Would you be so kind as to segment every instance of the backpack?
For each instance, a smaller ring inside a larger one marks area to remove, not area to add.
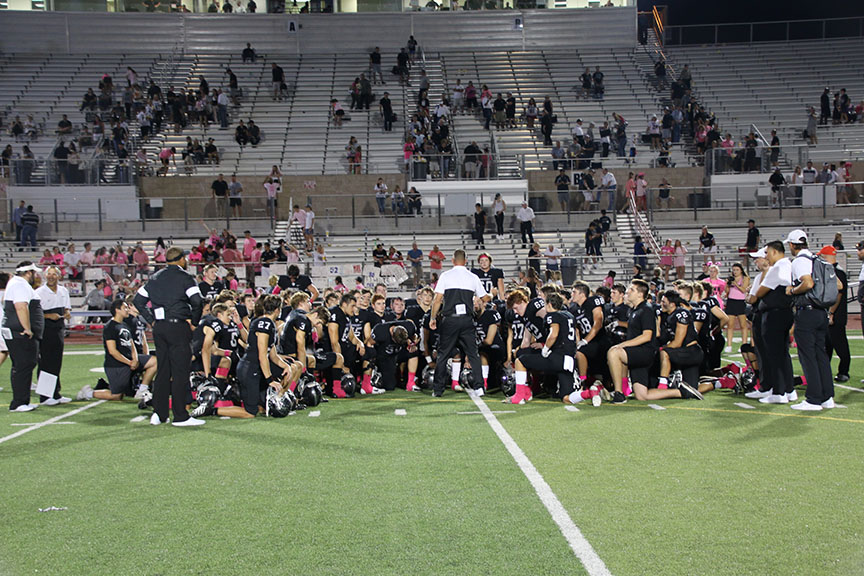
[[[826,310],[836,303],[839,296],[837,285],[837,276],[834,267],[823,259],[816,257],[808,257],[812,263],[812,271],[811,276],[814,283],[813,287],[804,295],[805,300],[814,307]]]

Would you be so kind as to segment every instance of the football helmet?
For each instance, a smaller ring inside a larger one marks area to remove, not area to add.
[[[293,393],[289,390],[279,393],[273,387],[268,387],[266,395],[265,414],[267,417],[282,418],[288,415],[291,411],[295,409],[297,405],[297,400]]]
[[[207,384],[207,379],[203,373],[198,373],[194,372],[190,374],[190,385],[192,390],[197,390],[203,386]]]
[[[200,417],[214,414],[216,411],[215,404],[220,398],[220,392],[218,387],[209,385],[205,385],[198,389],[197,397],[198,407],[190,413],[194,417]]]
[[[294,394],[298,401],[308,407],[314,407],[321,403],[322,399],[323,393],[319,384],[314,377],[307,373],[303,373],[298,381],[294,391]]]
[[[356,392],[357,386],[356,380],[353,375],[349,374],[344,374],[341,379],[341,386],[347,397],[354,397]]]
[[[370,382],[373,388],[380,388],[381,381],[382,377],[377,367],[373,367],[370,377]]]
[[[473,390],[475,386],[474,385],[474,378],[473,371],[471,367],[463,367],[460,375],[459,382],[463,389],[468,390]]]
[[[421,373],[421,377],[418,383],[421,388],[428,389],[432,389],[434,386],[434,380],[435,368],[430,365],[426,365]]]
[[[503,394],[507,397],[514,395],[516,391],[516,386],[515,371],[512,366],[503,369],[501,379],[501,389]]]

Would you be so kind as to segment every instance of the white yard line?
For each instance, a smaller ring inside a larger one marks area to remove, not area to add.
[[[319,417],[320,415],[320,411],[316,410],[314,411],[310,411],[308,415],[308,417]]]
[[[756,409],[754,406],[747,404],[743,402],[739,402],[734,404],[736,406],[745,409]]]
[[[12,423],[11,426],[16,426],[20,427],[25,426],[32,426],[38,423]],[[71,422],[66,421],[62,422],[58,422],[52,423],[58,425],[62,425],[75,424],[75,422]]]
[[[860,392],[864,392],[864,389],[860,388],[857,388],[841,384],[835,383],[834,382],[834,386],[837,387],[848,390],[853,391]]]
[[[148,419],[148,417],[144,415],[140,415],[130,419],[130,423],[134,423],[141,422]]]
[[[407,415],[407,411],[404,409],[395,409],[394,412],[395,415],[400,416],[405,416]]]
[[[40,423],[35,424],[17,432],[0,438],[0,444],[18,437],[30,432],[41,428],[48,425],[53,424],[61,420],[79,413],[83,411],[106,402],[106,400],[98,400],[98,401],[90,403],[63,414],[59,415]]]
[[[612,576],[610,572],[603,561],[583,535],[548,484],[533,464],[501,424],[484,401],[476,397],[471,397],[474,403],[513,458],[534,489],[536,493],[557,525],[571,548],[590,576]]]
[[[665,410],[665,408],[659,405],[655,404],[648,404],[648,406],[654,410],[656,410],[660,411]]]

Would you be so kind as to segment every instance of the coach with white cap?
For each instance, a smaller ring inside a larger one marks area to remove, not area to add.
[[[803,230],[797,229],[790,232],[786,240],[790,247],[793,256],[792,267],[792,286],[787,288],[787,294],[794,298],[795,314],[794,326],[799,361],[807,382],[805,400],[790,407],[797,410],[816,411],[834,407],[834,393],[832,369],[826,347],[829,323],[827,310],[816,306],[807,294],[815,285],[813,277],[814,255],[808,250],[807,235]]]
[[[434,379],[433,397],[441,397],[444,391],[446,366],[458,346],[470,362],[474,379],[474,392],[482,395],[484,391],[481,375],[481,367],[474,325],[474,299],[478,297],[484,304],[491,300],[479,278],[466,268],[466,256],[464,250],[456,250],[452,258],[453,268],[443,273],[436,284],[435,294],[430,313],[430,330],[434,331],[437,326],[437,317],[440,310],[442,317],[439,335],[440,342]]]
[[[8,283],[4,297],[4,317],[2,329],[2,335],[6,342],[12,363],[11,380],[13,395],[9,410],[15,412],[29,412],[37,406],[30,404],[30,394],[33,371],[36,367],[39,355],[39,345],[44,329],[44,319],[39,297],[33,287],[37,274],[42,270],[30,261],[23,261],[17,266],[15,275]]]
[[[45,328],[40,348],[39,365],[39,371],[56,376],[57,380],[54,391],[53,396],[40,396],[40,403],[48,406],[71,402],[70,398],[61,396],[60,391],[61,387],[60,376],[63,358],[65,331],[65,321],[70,318],[71,310],[71,303],[68,290],[58,283],[62,275],[58,267],[50,266],[45,269],[45,283],[35,290],[39,298],[45,320]]]

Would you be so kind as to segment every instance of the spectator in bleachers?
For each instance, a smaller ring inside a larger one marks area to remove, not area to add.
[[[480,103],[481,111],[483,115],[484,123],[484,129],[489,130],[493,114],[493,101],[491,92],[486,84],[483,84],[481,88]]]
[[[254,63],[257,57],[255,50],[251,47],[251,43],[247,43],[246,48],[242,51],[241,56],[243,63],[249,62]]]
[[[469,81],[465,89],[465,106],[470,112],[474,113],[474,109],[478,107],[477,94],[476,88],[473,84],[473,81]]]
[[[615,134],[617,154],[619,158],[624,158],[626,155],[625,147],[626,149],[627,138],[626,129],[628,124],[624,117],[617,113],[613,113],[612,117],[615,124],[614,130]]]
[[[376,83],[376,74],[378,80],[382,85],[387,83],[383,80],[383,75],[381,67],[381,57],[380,48],[376,46],[369,56],[369,68],[373,83]]]
[[[492,104],[492,108],[494,113],[494,117],[496,128],[496,130],[504,130],[507,126],[506,114],[507,104],[500,91]]]
[[[581,96],[587,98],[591,94],[592,86],[592,75],[589,68],[586,67],[584,72],[579,77],[581,84]]]
[[[651,151],[658,151],[660,147],[661,136],[660,131],[660,124],[657,119],[657,115],[652,115],[646,127],[646,133],[650,139],[650,147]]]
[[[666,65],[665,61],[661,58],[655,63],[654,68],[654,72],[657,80],[658,88],[664,90],[666,86],[666,80],[667,74]]]
[[[557,198],[562,212],[568,212],[568,209],[570,197],[570,191],[571,180],[570,176],[566,174],[564,167],[560,167],[559,172],[556,176],[554,182],[557,192]]]
[[[544,145],[552,145],[552,135],[554,120],[552,113],[547,111],[544,109],[540,116],[541,128],[541,132],[544,138]]]
[[[658,191],[657,204],[660,209],[664,209],[664,203],[665,205],[665,210],[669,210],[672,201],[671,190],[668,180],[666,178],[662,178],[660,183],[658,186]]]
[[[213,138],[208,138],[207,144],[203,148],[203,156],[206,162],[218,165],[220,164],[220,158],[219,151],[217,147]],[[196,148],[196,158],[198,154],[198,150]]]
[[[564,148],[561,145],[561,141],[556,141],[551,151],[552,161],[553,170],[558,170],[562,168],[566,168],[567,164],[565,160],[566,153]]]
[[[285,79],[284,70],[274,62],[271,65],[271,77],[272,99],[282,101],[283,86],[285,83]]]
[[[384,131],[392,131],[392,128],[394,119],[394,115],[392,107],[392,102],[390,98],[389,93],[385,91],[379,101],[379,111],[381,115],[383,123]],[[354,98],[354,93],[353,91],[354,87],[352,85],[352,98]],[[358,98],[359,96],[359,86],[358,88]],[[352,110],[354,106],[352,101]]]
[[[233,13],[233,7],[230,2],[230,0],[225,0],[222,6],[222,12],[225,13]]]
[[[83,111],[86,109],[91,111],[95,111],[97,107],[98,103],[98,99],[94,92],[92,88],[89,88],[87,92],[84,96],[79,111]]]
[[[73,131],[73,125],[68,119],[67,115],[63,113],[62,118],[58,123],[57,128],[57,133],[61,135],[71,134]]]
[[[440,141],[438,148],[439,160],[439,166],[441,177],[445,179],[449,177],[451,163],[453,155],[453,148],[449,138],[444,137]]]
[[[385,202],[388,196],[388,186],[384,182],[383,178],[378,178],[378,180],[373,189],[374,189],[376,202],[379,214],[385,214]]]
[[[485,249],[484,237],[484,233],[486,226],[486,213],[481,204],[476,202],[475,206],[474,221],[474,231],[475,249]]]
[[[331,115],[334,127],[341,127],[345,113],[342,106],[336,98],[330,100]]]
[[[400,78],[400,82],[406,86],[411,86],[410,81],[410,73],[409,56],[404,46],[397,55],[397,60],[396,71]],[[382,84],[384,83],[382,77]]]
[[[530,98],[527,106],[526,106],[524,114],[525,118],[526,126],[529,130],[533,130],[535,122],[539,114],[539,111],[534,98]]]
[[[237,181],[236,175],[232,174],[231,181],[228,185],[229,201],[229,205],[235,218],[239,218],[242,217],[242,199],[241,195],[243,190],[242,184]]]
[[[407,194],[407,199],[408,213],[411,214],[422,215],[422,198],[419,192],[416,188],[412,186],[409,190]]]
[[[597,198],[598,206],[602,205],[602,191],[606,191],[608,198],[608,209],[610,212],[614,212],[616,207],[617,193],[617,181],[613,173],[606,168],[603,168],[603,174],[598,191]],[[637,179],[637,200],[638,198],[638,187],[639,183]]]
[[[452,91],[452,113],[463,113],[465,105],[465,87],[461,84],[461,79],[457,79]]]
[[[602,100],[604,96],[605,89],[604,78],[604,73],[600,70],[600,66],[598,65],[595,70],[592,76],[593,84],[593,97],[596,99]]]

